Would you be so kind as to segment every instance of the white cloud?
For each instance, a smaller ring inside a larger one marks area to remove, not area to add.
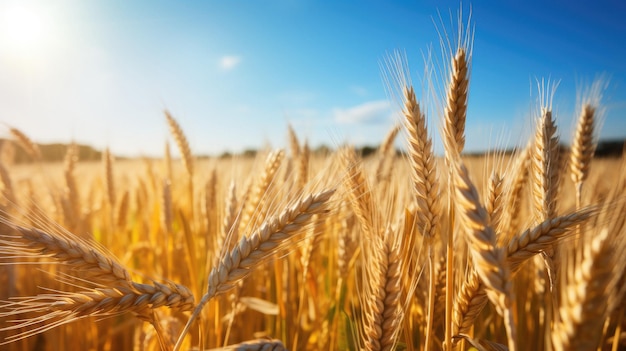
[[[374,123],[387,120],[391,115],[391,111],[389,102],[385,100],[377,100],[368,102],[346,109],[337,108],[333,109],[333,116],[338,123],[352,124],[365,123]]]
[[[226,55],[228,56],[223,56],[220,60],[220,68],[224,69],[225,70],[231,70],[233,69],[241,63],[242,59],[240,56],[230,55]]]

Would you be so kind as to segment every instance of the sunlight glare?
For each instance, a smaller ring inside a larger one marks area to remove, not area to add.
[[[2,35],[6,44],[13,50],[26,51],[31,51],[44,44],[44,24],[40,15],[36,12],[28,8],[22,7],[15,7],[5,10],[2,23]]]

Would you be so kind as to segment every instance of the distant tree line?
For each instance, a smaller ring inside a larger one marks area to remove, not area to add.
[[[0,151],[3,163],[9,161],[16,164],[32,162],[30,156],[20,147],[14,144],[11,140],[5,139],[0,139]],[[595,157],[620,157],[626,148],[626,140],[608,140],[599,142],[595,153]],[[52,144],[38,144],[42,155],[43,161],[50,162],[58,162],[63,160],[70,144],[54,143]],[[102,152],[88,145],[77,145],[79,152],[79,159],[82,161],[93,161],[100,160],[102,156]],[[249,148],[239,153],[233,153],[226,151],[219,155],[220,158],[229,158],[235,156],[247,158],[251,158],[256,156],[258,150],[253,148]],[[366,145],[367,146],[357,147],[356,151],[364,157],[368,157],[376,154],[378,150],[378,146]],[[327,156],[334,150],[326,145],[321,145],[312,150],[313,156]],[[465,153],[466,156],[473,157],[471,156],[479,157],[485,154],[482,152],[477,152],[473,153]],[[569,152],[568,147],[561,145],[561,151],[565,153]],[[513,153],[513,149],[503,151],[503,155]],[[399,157],[404,152],[398,149],[396,153]],[[212,156],[202,155],[197,158],[209,158]]]
[[[2,154],[3,161],[11,161],[16,164],[33,162],[32,158],[19,146],[12,141],[7,139],[0,139],[0,151]],[[52,144],[38,144],[42,157],[43,161],[50,162],[63,161],[70,144],[54,143]],[[102,152],[86,145],[77,145],[79,154],[78,156],[81,161],[91,161],[100,160],[102,156]]]

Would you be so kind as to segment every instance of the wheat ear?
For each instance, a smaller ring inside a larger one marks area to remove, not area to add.
[[[395,244],[394,233],[388,227],[382,235],[372,234],[364,248],[367,254],[360,256],[365,260],[364,264],[368,268],[363,271],[364,291],[362,305],[364,309],[362,342],[366,350],[394,350],[397,340],[404,313],[401,300],[402,288],[402,272],[403,260],[400,256],[400,246]]]
[[[7,170],[3,164],[0,160],[0,179],[2,190],[2,196],[9,207],[16,205],[16,198],[14,192],[12,183],[11,178]]]
[[[291,124],[288,124],[288,135],[289,149],[291,153],[292,158],[297,160],[300,156],[300,143],[297,135]]]
[[[560,320],[551,336],[556,350],[589,350],[596,349],[600,343],[602,331],[602,323],[597,322],[605,320],[614,306],[609,306],[612,295],[618,287],[620,275],[624,268],[624,260],[616,256],[622,254],[624,248],[623,239],[616,243],[609,235],[609,231],[606,227],[594,237],[588,236],[587,241],[577,255],[573,255],[564,259],[570,259],[567,280],[563,286],[562,295],[562,303],[559,309]],[[578,261],[571,258],[576,256],[580,257]]]
[[[428,247],[429,280],[428,317],[426,329],[425,348],[429,350],[435,307],[435,279],[433,241],[439,234],[439,224],[441,213],[441,207],[439,197],[439,186],[435,164],[435,157],[431,140],[426,125],[426,117],[422,112],[416,98],[413,87],[404,87],[404,124],[409,145],[409,158],[411,165],[411,175],[413,190],[418,207],[416,229],[426,240]]]
[[[452,58],[450,75],[446,97],[446,103],[444,113],[443,135],[445,158],[447,163],[450,168],[454,168],[455,157],[457,157],[462,153],[465,142],[465,137],[464,133],[466,118],[469,81],[468,59],[465,47],[459,47],[456,53]],[[454,243],[455,239],[453,231],[455,218],[453,206],[449,206],[451,223],[448,235],[446,249],[447,270],[446,275],[446,320],[444,341],[447,350],[450,351],[452,344],[452,315],[454,287]],[[453,201],[450,197],[448,201]],[[450,193],[453,193],[452,188]]]
[[[169,111],[165,110],[164,113],[171,133],[178,147],[179,151],[181,155],[182,161],[185,168],[189,177],[193,177],[194,171],[194,165],[193,158],[189,144],[188,140],[178,122],[172,116]]]
[[[10,133],[14,138],[17,143],[33,160],[38,161],[42,161],[42,154],[38,145],[34,142],[24,133],[18,129],[14,128],[10,128]]]
[[[465,142],[465,127],[467,106],[469,78],[468,63],[465,48],[459,48],[452,59],[450,76],[448,86],[446,98],[446,105],[444,113],[445,121],[443,128],[444,138],[444,143],[446,152],[453,150],[455,154],[460,154],[464,148]]]
[[[534,206],[534,215],[536,223],[556,216],[557,199],[559,184],[559,140],[556,131],[556,125],[553,119],[551,110],[543,106],[541,118],[538,124],[534,142],[534,149],[532,155],[532,190]],[[550,289],[553,291],[556,273],[555,252],[555,247],[549,245],[543,252],[543,256],[546,266],[550,282]]]
[[[252,268],[258,265],[277,251],[280,246],[284,245],[285,241],[301,230],[310,220],[314,214],[326,212],[328,201],[336,190],[326,190],[296,200],[293,204],[289,206],[280,214],[269,218],[256,230],[249,237],[245,235],[235,247],[221,258],[219,264],[212,269],[208,278],[208,290],[194,310],[179,338],[173,351],[179,350],[183,340],[189,329],[207,302],[217,295],[231,289],[240,281],[250,274]]]
[[[382,181],[386,180],[386,169],[387,161],[393,160],[394,142],[400,130],[400,125],[394,125],[389,131],[386,135],[378,149],[378,158],[377,163],[375,169],[376,182],[379,183]]]
[[[226,211],[224,215],[221,231],[219,233],[214,253],[214,257],[219,257],[220,252],[224,250],[228,251],[232,247],[231,242],[236,240],[239,236],[238,231],[238,222],[237,207],[236,184],[234,180],[232,180],[229,186],[228,194],[226,199],[225,208]],[[227,241],[228,237],[232,240]]]
[[[505,202],[506,206],[501,218],[499,227],[497,229],[497,233],[499,233],[504,240],[517,231],[519,226],[519,212],[521,207],[523,196],[523,190],[529,176],[529,168],[531,160],[531,146],[522,149],[516,156],[511,172],[505,172],[506,180],[503,190],[505,193]]]
[[[165,176],[166,178],[171,180],[173,179],[172,166],[172,162],[170,145],[169,140],[165,142],[164,151],[164,155],[163,164]]]
[[[371,195],[371,191],[361,164],[353,148],[347,148],[343,149],[342,160],[344,168],[348,171],[344,177],[344,185],[348,193],[351,205],[363,232],[366,237],[375,234],[374,223],[379,223],[377,214],[373,206],[373,201]]]
[[[588,104],[584,104],[577,123],[577,126],[571,148],[570,167],[572,180],[577,186],[586,180],[589,170],[589,166],[595,150],[595,144],[593,139],[594,133],[595,107]]]
[[[281,340],[251,340],[245,342],[234,345],[227,346],[221,349],[215,350],[216,351],[273,351],[286,351],[287,349],[284,345]]]
[[[596,142],[594,139],[594,125],[596,108],[589,104],[584,104],[580,115],[572,144],[570,158],[570,164],[571,178],[574,183],[576,191],[576,205],[579,209],[582,205],[582,192],[583,184],[588,175],[591,161],[596,147]]]
[[[433,150],[432,140],[428,134],[425,115],[421,111],[419,104],[417,103],[414,91],[412,87],[407,87],[404,92],[405,101],[403,113],[405,117],[404,124],[407,134],[409,145],[409,158],[411,165],[411,175],[413,190],[419,210],[417,214],[418,222],[417,230],[428,240],[431,240],[439,234],[439,225],[441,213],[441,206],[439,198],[439,188],[438,177],[435,166],[435,156]]]
[[[476,269],[471,269],[460,288],[454,302],[453,336],[470,332],[472,325],[480,313],[489,301],[483,284]],[[455,337],[455,341],[459,340]]]
[[[532,165],[533,173],[532,186],[535,217],[538,223],[548,218],[554,218],[556,214],[556,202],[559,183],[558,162],[559,156],[558,141],[558,137],[556,133],[556,126],[550,110],[544,108],[542,112],[542,116],[537,127],[534,149],[532,155]]]
[[[107,146],[102,154],[102,159],[104,170],[105,182],[106,196],[107,202],[110,207],[111,211],[115,208],[116,200],[116,193],[114,177],[113,172],[113,166],[114,158]]]
[[[193,155],[190,148],[188,140],[182,129],[178,123],[166,109],[164,112],[171,134],[175,140],[181,156],[183,165],[184,165],[187,175],[187,184],[188,200],[187,205],[190,210],[191,208],[192,214],[195,205],[194,200],[194,186],[193,182],[194,170],[194,162]]]
[[[596,208],[587,208],[572,213],[547,220],[532,228],[524,231],[511,238],[507,247],[507,261],[513,274],[517,272],[523,263],[537,254],[542,250],[573,234],[572,229],[590,219],[598,212]],[[474,321],[485,306],[488,300],[483,284],[476,271],[472,269],[463,283],[455,300],[454,317],[454,335],[468,333]]]
[[[298,189],[303,189],[309,179],[310,148],[306,140],[301,149],[299,158],[298,159],[298,173],[297,179]]]
[[[33,328],[11,336],[0,345],[31,336],[84,317],[103,317],[117,315],[128,312],[134,312],[146,319],[149,310],[164,306],[181,311],[191,310],[194,305],[194,298],[190,290],[183,286],[175,284],[164,284],[156,283],[152,285],[133,282],[129,285],[112,288],[98,288],[77,292],[60,292],[21,298],[0,305],[0,310],[10,310],[6,312],[0,312],[0,317],[17,317],[25,313],[35,313],[39,316],[23,320],[7,321],[12,325],[3,327],[2,330],[13,330],[31,327]]]
[[[127,190],[125,190],[119,203],[116,213],[116,225],[119,230],[124,230],[126,226],[126,222],[129,210],[130,204],[130,192]]]
[[[564,237],[571,234],[570,229],[585,222],[597,213],[597,208],[585,208],[578,211],[562,216],[547,219],[533,228],[525,231],[510,239],[507,249],[508,260],[512,271],[517,271],[520,265],[531,257],[552,247],[560,240]]]
[[[254,220],[260,218],[265,218],[264,214],[267,209],[263,207],[263,197],[267,196],[268,190],[273,182],[284,157],[284,150],[277,150],[269,153],[265,161],[265,165],[263,171],[258,178],[251,192],[251,195],[245,203],[245,209],[241,215],[239,226],[239,230],[245,230],[247,226],[255,224]]]
[[[58,262],[70,265],[75,269],[85,273],[92,278],[97,279],[97,283],[127,286],[131,283],[130,274],[122,264],[118,262],[116,258],[94,243],[65,231],[51,231],[47,232],[34,228],[29,228],[13,224],[5,219],[0,219],[2,223],[14,231],[0,234],[0,256],[18,259],[25,257],[30,257],[34,258],[47,257],[53,258]]]
[[[594,82],[589,90],[585,92],[572,143],[569,163],[570,169],[570,175],[576,189],[576,199],[578,208],[582,207],[582,189],[584,181],[587,179],[591,162],[597,145],[597,138],[596,129],[602,117],[604,110],[599,108],[604,87],[604,81],[600,79]]]
[[[504,189],[504,182],[502,177],[494,170],[489,178],[488,185],[487,195],[485,203],[486,210],[489,216],[491,227],[496,229],[496,233],[500,233],[497,230],[499,227],[503,214],[506,208],[505,204]]]
[[[72,228],[76,228],[76,225],[79,223],[81,215],[81,206],[80,197],[74,172],[78,161],[78,149],[75,143],[72,143],[67,149],[64,161],[64,176],[66,185],[65,190],[65,199],[69,202],[71,211],[70,216],[66,219],[66,223],[71,223]]]
[[[162,229],[165,233],[166,240],[166,247],[168,247],[168,237],[173,234],[173,218],[174,212],[172,194],[171,183],[170,179],[164,179],[162,187],[161,216],[160,215]]]
[[[515,350],[515,340],[516,340],[513,317],[511,313],[511,308],[514,300],[514,296],[507,257],[505,249],[497,246],[495,233],[489,223],[489,216],[479,200],[478,192],[470,180],[467,170],[459,159],[454,170],[455,199],[462,222],[466,229],[466,235],[476,271],[487,288],[487,295],[497,308],[504,318],[509,341],[509,350]]]

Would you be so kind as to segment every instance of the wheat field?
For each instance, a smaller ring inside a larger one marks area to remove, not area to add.
[[[165,111],[163,121],[172,132],[161,159],[118,160],[106,149],[99,163],[80,161],[76,145],[69,146],[63,163],[44,162],[37,144],[24,131],[9,129],[14,144],[30,155],[30,164],[14,164],[5,157],[0,164],[0,348],[4,350],[537,350],[624,350],[625,278],[624,274],[626,159],[593,159],[603,109],[600,82],[589,88],[580,103],[578,123],[570,144],[563,148],[558,137],[570,131],[559,126],[551,107],[549,87],[538,103],[534,129],[527,143],[512,153],[494,151],[480,157],[464,155],[466,115],[471,64],[471,42],[461,39],[446,59],[440,112],[431,117],[442,125],[428,125],[428,101],[418,101],[406,63],[397,55],[386,60],[389,87],[398,103],[398,125],[382,133],[377,153],[364,158],[352,145],[342,145],[327,154],[315,154],[291,126],[286,126],[287,149],[262,149],[256,157],[196,158],[184,134],[173,113]],[[439,128],[446,153],[435,155],[432,137]],[[398,155],[394,144],[399,138],[406,148]],[[171,157],[175,146],[181,158]]]

